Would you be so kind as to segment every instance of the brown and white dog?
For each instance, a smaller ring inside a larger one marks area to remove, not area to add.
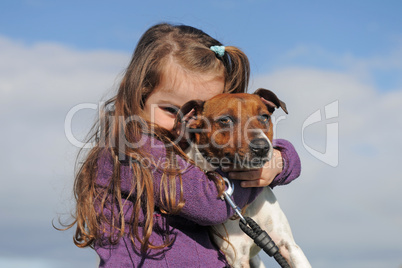
[[[273,127],[271,121],[271,116],[275,109],[280,107],[287,113],[286,105],[271,91],[264,89],[259,89],[253,94],[240,93],[236,94],[223,93],[207,101],[192,100],[183,105],[176,120],[176,126],[181,122],[185,122],[182,126],[191,141],[190,145],[186,152],[189,157],[201,168],[206,171],[212,171],[219,167],[225,166],[235,170],[246,170],[260,168],[271,159],[273,152],[272,140],[273,136]],[[311,267],[303,252],[295,242],[287,219],[270,187],[264,187],[263,192],[245,209],[244,216],[253,218],[271,237],[279,248],[281,253],[292,267]],[[225,253],[227,259],[233,267],[265,267],[257,255],[260,249],[239,227],[239,220],[229,220],[223,225],[214,226],[215,230],[224,238],[228,232],[227,239],[232,246],[218,235],[214,235],[215,242]]]

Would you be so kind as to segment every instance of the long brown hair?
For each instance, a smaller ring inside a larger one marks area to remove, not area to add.
[[[124,159],[140,160],[148,155],[139,148],[130,147],[125,145],[139,141],[144,133],[152,135],[167,144],[171,142],[169,132],[156,126],[151,127],[151,123],[144,119],[144,104],[148,96],[160,83],[162,72],[168,60],[172,59],[186,70],[200,73],[219,72],[224,74],[225,80],[224,92],[245,92],[247,88],[249,79],[249,62],[245,54],[237,48],[232,46],[225,47],[225,54],[221,57],[210,50],[210,46],[223,45],[199,29],[183,25],[164,24],[156,25],[147,30],[140,39],[134,52],[130,63],[118,89],[117,95],[107,101],[102,109],[102,115],[92,128],[92,134],[88,140],[95,145],[84,157],[75,177],[74,194],[76,201],[76,208],[74,214],[74,220],[66,229],[76,226],[74,241],[78,247],[93,247],[97,240],[106,236],[111,244],[116,244],[121,237],[128,232],[133,244],[135,240],[140,242],[142,251],[152,248],[161,248],[170,244],[168,239],[164,245],[153,245],[149,240],[153,229],[154,197],[153,177],[151,170],[140,166],[137,161],[129,162],[133,175],[131,183],[132,187],[129,193],[122,193],[121,188],[120,167]],[[182,153],[177,146],[169,146],[168,153],[170,161],[162,179],[160,201],[162,205],[159,209],[162,213],[173,214],[178,213],[184,205],[182,186],[179,194],[180,200],[176,202],[176,176],[180,176],[179,170],[175,166],[173,153]],[[107,186],[100,186],[97,181],[98,160],[104,151],[109,153],[113,162],[113,173]],[[124,203],[128,200],[134,204],[130,224],[126,227],[123,213],[112,213],[112,218],[107,218],[103,211],[108,206],[116,207],[118,211],[123,211]],[[139,219],[134,215],[139,215],[140,210],[144,210],[143,232],[138,231]],[[104,227],[105,222],[111,227],[112,232],[107,233]],[[132,116],[137,116],[135,120],[128,120]]]

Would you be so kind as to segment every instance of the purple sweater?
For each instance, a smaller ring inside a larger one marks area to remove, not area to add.
[[[136,241],[137,250],[128,237],[122,237],[117,245],[108,245],[106,240],[95,242],[95,249],[100,258],[100,267],[159,267],[224,267],[228,266],[224,256],[211,241],[208,231],[208,226],[219,224],[224,222],[233,215],[233,211],[226,203],[217,197],[218,193],[214,182],[209,179],[199,168],[188,164],[185,160],[177,156],[178,161],[181,166],[186,168],[182,175],[183,191],[185,204],[180,213],[176,215],[154,214],[154,226],[150,241],[154,244],[159,245],[163,243],[164,234],[168,232],[174,241],[172,245],[166,248],[158,250],[149,250],[144,254],[139,252],[140,243]],[[274,140],[274,146],[281,151],[284,162],[283,172],[276,177],[270,187],[288,183],[300,175],[300,160],[293,146],[285,140]],[[240,181],[234,181],[235,189],[233,196],[234,202],[241,208],[253,201],[263,188],[240,188]],[[98,175],[97,184],[106,186],[112,174],[113,164],[109,155],[103,155],[98,162]],[[152,138],[148,138],[143,148],[150,153],[159,164],[163,164],[165,157],[165,150],[161,142]],[[122,194],[130,192],[132,176],[129,166],[121,165],[121,187]],[[161,170],[153,168],[155,204],[158,208],[160,188]],[[129,202],[124,208],[126,222],[129,222],[133,204]],[[106,217],[110,216],[110,210],[104,211]],[[138,217],[143,220],[142,212]],[[141,226],[138,232],[142,232]]]

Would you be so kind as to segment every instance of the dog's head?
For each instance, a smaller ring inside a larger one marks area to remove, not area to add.
[[[271,116],[275,109],[280,107],[287,113],[286,104],[280,100],[273,92],[265,89],[259,89],[253,94],[240,93],[234,94],[225,93],[218,95],[207,101],[193,100],[186,103],[181,107],[176,119],[175,126],[181,128],[182,133],[185,132],[192,146],[196,146],[199,151],[206,160],[215,166],[226,166],[233,169],[249,169],[262,167],[265,163],[271,159],[273,150],[272,144],[273,128],[271,120]]]

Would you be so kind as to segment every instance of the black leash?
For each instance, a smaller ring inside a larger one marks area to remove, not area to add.
[[[260,226],[250,217],[245,217],[241,214],[240,209],[233,201],[231,198],[234,190],[234,185],[227,178],[223,177],[224,181],[227,183],[228,187],[223,196],[228,203],[234,210],[240,218],[239,223],[240,228],[253,240],[255,244],[271,257],[275,257],[274,258],[282,268],[290,268],[290,266],[287,262],[285,258],[281,255],[279,249],[271,238],[266,231],[262,230]]]
[[[245,217],[246,223],[241,220],[239,221],[239,225],[242,230],[252,239],[253,239],[254,243],[258,246],[266,253],[271,257],[275,257],[274,258],[282,268],[290,268],[290,266],[287,262],[285,258],[280,254],[279,249],[271,238],[266,231],[262,230],[258,224],[250,217]]]

